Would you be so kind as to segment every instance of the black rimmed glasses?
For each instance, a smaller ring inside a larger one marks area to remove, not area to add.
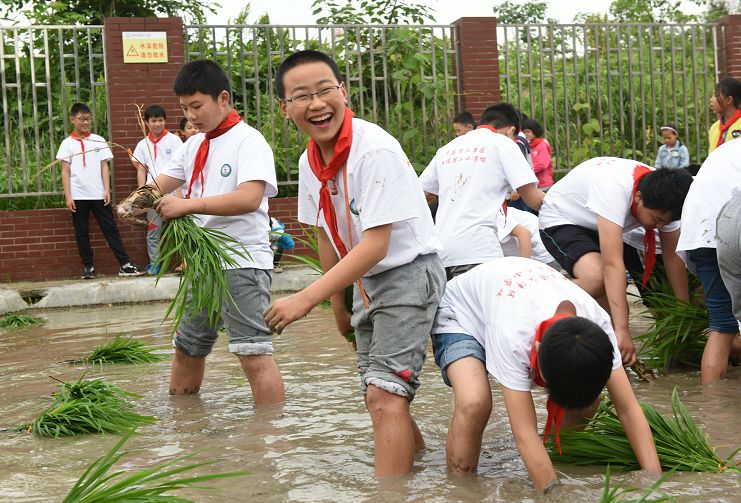
[[[308,106],[315,96],[322,100],[327,101],[339,95],[342,88],[343,84],[328,86],[323,88],[316,92],[298,95],[291,98],[282,99],[285,103],[289,103],[298,106]]]

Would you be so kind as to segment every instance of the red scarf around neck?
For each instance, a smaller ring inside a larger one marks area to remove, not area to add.
[[[529,142],[531,148],[535,148],[538,145],[544,141],[544,138],[534,138],[533,140]]]
[[[645,228],[644,243],[644,250],[645,254],[644,263],[644,271],[642,279],[642,286],[645,288],[654,268],[656,261],[656,237],[653,229]],[[632,200],[630,212],[633,217],[637,219],[637,205],[635,197],[640,180],[647,174],[654,170],[642,165],[638,165],[634,168],[633,175],[633,181]]]
[[[318,211],[324,213],[324,218],[329,228],[332,239],[342,259],[349,252],[339,235],[336,213],[331,200],[331,194],[326,182],[335,178],[348,159],[352,143],[352,122],[353,114],[351,110],[345,107],[345,115],[334,148],[333,156],[329,164],[325,164],[319,147],[312,137],[307,148],[307,154],[309,165],[316,178],[321,182]]]
[[[162,139],[168,134],[168,130],[164,129],[160,135],[155,139],[152,134],[151,131],[147,136],[147,137],[154,147],[154,160],[156,163],[157,155],[157,143]]]
[[[483,124],[478,126],[477,129],[485,129],[489,130],[494,133],[497,133],[497,129],[492,126],[487,124]]]
[[[554,316],[541,322],[537,328],[530,356],[530,367],[533,371],[533,380],[535,384],[541,387],[546,387],[546,383],[539,371],[538,355],[535,347],[537,342],[541,342],[543,335],[556,321],[573,316],[572,314],[564,313],[554,315]],[[552,426],[555,426],[554,436],[556,445],[560,454],[562,454],[560,443],[560,427],[565,411],[565,409],[557,404],[549,397],[546,404],[547,416],[543,439],[544,444],[546,443]]]
[[[208,156],[209,150],[210,139],[218,137],[229,131],[233,127],[243,120],[233,108],[231,111],[218,127],[209,132],[205,133],[205,138],[197,150],[194,162],[194,168],[185,198],[190,198],[191,193],[194,181],[198,178],[201,185],[201,197],[203,193],[205,181],[203,173]]]
[[[730,127],[741,117],[741,109],[736,109],[733,116],[729,119],[724,122],[722,114],[721,117],[719,127],[719,136],[715,147],[719,146],[725,142],[725,134]]]
[[[79,142],[81,147],[82,155],[83,167],[86,167],[86,158],[85,151],[84,138],[88,138],[91,134],[90,130],[89,132],[83,133],[82,137],[78,136],[74,130],[70,135],[70,137]]]

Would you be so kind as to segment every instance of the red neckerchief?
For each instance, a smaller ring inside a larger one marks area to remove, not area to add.
[[[152,135],[151,132],[147,135],[147,137],[154,147],[154,160],[156,163],[157,155],[157,143],[168,134],[168,130],[164,129],[158,138],[155,139]]]
[[[544,138],[534,138],[533,140],[529,142],[531,148],[535,148],[536,146],[544,141]]]
[[[487,129],[493,132],[493,133],[497,133],[497,129],[490,125],[483,124],[478,126],[477,129]]]
[[[726,132],[741,116],[741,109],[736,109],[734,115],[728,120],[724,122],[723,120],[723,116],[721,115],[719,127],[719,135],[716,147],[719,146],[725,142],[724,136]]]
[[[530,367],[533,371],[533,380],[535,384],[542,387],[547,386],[541,375],[539,370],[538,357],[535,347],[535,342],[541,342],[543,336],[548,329],[556,322],[562,319],[573,316],[572,314],[563,313],[554,315],[554,316],[541,322],[537,328],[530,356]],[[555,429],[554,433],[556,445],[560,454],[562,454],[560,443],[560,426],[566,409],[553,402],[549,396],[546,403],[547,413],[547,417],[544,432],[543,441],[545,445],[550,432],[551,426],[555,425]]]
[[[505,200],[502,205],[502,209],[506,220],[508,209],[508,203],[506,199]]]
[[[84,138],[88,138],[91,134],[91,132],[84,133],[82,138],[80,137],[73,131],[70,135],[70,137],[79,142],[81,147],[83,164],[83,167],[87,167],[86,166],[85,145],[83,140]]]
[[[654,268],[656,261],[656,237],[653,229],[645,228],[644,243],[645,260],[643,277],[642,278],[642,286],[645,288]],[[642,165],[637,165],[633,172],[633,179],[632,202],[630,211],[632,216],[637,219],[636,209],[637,205],[635,198],[639,181],[647,174],[654,170]]]
[[[198,177],[201,184],[201,197],[203,194],[205,180],[203,172],[208,157],[210,140],[220,136],[228,131],[242,120],[238,113],[233,109],[217,128],[209,132],[205,133],[205,139],[200,145],[196,153],[193,172],[185,199],[190,198],[193,184]]]
[[[331,195],[326,183],[330,180],[334,179],[349,157],[352,141],[352,124],[353,112],[346,106],[344,119],[337,137],[332,158],[329,164],[325,164],[319,147],[312,137],[307,148],[308,162],[313,173],[320,182],[319,201],[318,212],[323,211],[325,220],[329,228],[332,239],[342,259],[347,254],[347,250],[339,235],[336,213],[331,200]]]

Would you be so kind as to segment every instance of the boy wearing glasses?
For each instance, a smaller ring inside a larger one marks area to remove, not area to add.
[[[445,273],[437,253],[438,245],[432,220],[417,176],[398,142],[377,125],[355,118],[347,105],[347,95],[336,63],[322,52],[301,51],[285,59],[276,73],[275,86],[282,113],[312,139],[299,162],[299,196],[298,221],[319,227],[319,254],[325,275],[299,293],[273,302],[264,314],[268,326],[280,333],[290,323],[304,316],[323,299],[330,298],[339,331],[344,334],[353,326],[355,330],[361,386],[373,424],[375,445],[375,472],[378,477],[407,474],[412,471],[415,444],[421,448],[422,440],[410,414],[409,405],[416,391],[434,314],[445,284]],[[343,289],[356,282],[352,317],[345,307]]]

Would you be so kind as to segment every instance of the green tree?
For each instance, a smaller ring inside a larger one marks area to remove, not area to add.
[[[420,3],[401,0],[364,0],[359,2],[349,0],[345,1],[339,0],[315,0],[312,4],[313,10],[312,14],[317,17],[317,24],[422,24],[435,21],[433,8]]]
[[[555,20],[546,17],[547,7],[547,1],[529,0],[521,2],[506,0],[498,6],[493,7],[494,13],[499,23],[504,24],[539,24],[547,22],[555,22]]]
[[[609,12],[613,20],[619,22],[665,23],[672,22],[680,23],[694,21],[696,20],[696,16],[686,14],[681,11],[681,1],[677,0],[613,0],[610,6]]]

